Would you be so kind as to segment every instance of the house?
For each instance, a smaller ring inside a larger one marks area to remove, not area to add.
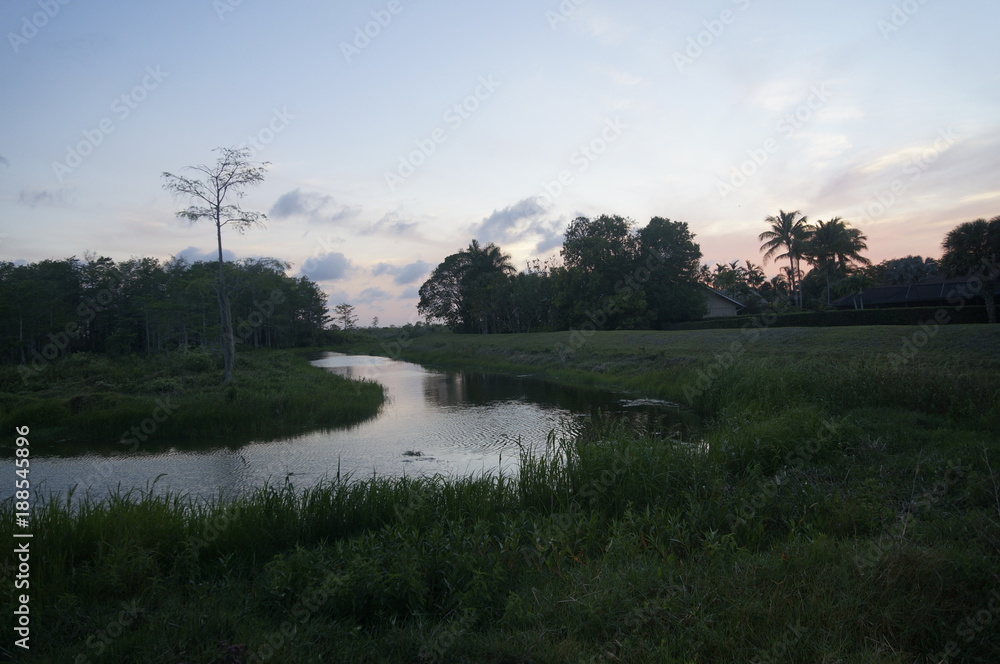
[[[843,297],[833,302],[832,306],[839,309],[860,309],[902,307],[942,307],[956,304],[956,298],[965,298],[980,295],[981,282],[970,281],[967,277],[952,278],[937,277],[914,284],[906,285],[886,285],[873,287],[858,293]],[[1000,298],[1000,285],[996,285],[996,293]]]
[[[706,286],[706,295],[707,309],[706,318],[736,316],[740,310],[744,308],[744,304],[732,298],[717,290]]]

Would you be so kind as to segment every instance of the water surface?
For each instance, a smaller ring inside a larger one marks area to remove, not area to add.
[[[65,494],[73,485],[98,497],[118,487],[124,490],[154,486],[157,492],[168,490],[201,497],[238,494],[264,485],[289,483],[298,488],[311,486],[325,478],[443,474],[451,476],[515,470],[521,449],[543,449],[548,436],[567,437],[577,431],[587,417],[614,412],[638,413],[639,418],[676,411],[658,402],[630,401],[615,393],[546,383],[529,376],[513,377],[471,372],[445,372],[429,370],[416,364],[375,357],[326,353],[312,364],[354,379],[375,380],[384,386],[388,400],[376,417],[351,427],[316,431],[287,438],[236,445],[210,440],[192,450],[190,443],[146,453],[86,454],[65,457],[33,455],[31,465],[32,485],[46,494]],[[11,495],[12,487],[0,487],[0,498]]]

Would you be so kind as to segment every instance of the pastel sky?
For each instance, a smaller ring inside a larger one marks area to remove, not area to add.
[[[161,173],[214,162],[213,147],[247,144],[257,160],[271,162],[264,185],[249,191],[243,206],[269,214],[267,228],[223,237],[228,257],[275,256],[321,284],[332,303],[353,302],[365,324],[375,315],[385,324],[416,321],[417,288],[439,262],[474,239],[497,242],[519,265],[557,254],[565,226],[578,215],[621,214],[644,224],[654,215],[689,222],[708,263],[760,257],[757,235],[777,210],[800,210],[812,220],[841,216],[866,232],[872,260],[915,254],[939,256],[942,236],[957,223],[1000,214],[1000,60],[995,35],[1000,9],[996,0],[680,1],[600,0],[473,2],[386,0],[327,3],[311,0],[178,0],[171,2],[7,0],[0,11],[0,68],[5,96],[0,147],[0,259],[27,262],[94,252],[120,260],[135,256],[209,258],[214,250],[214,229],[175,218],[185,204],[163,190]]]

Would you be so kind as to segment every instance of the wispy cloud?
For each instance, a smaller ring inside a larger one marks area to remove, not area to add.
[[[411,235],[415,234],[418,223],[404,219],[398,212],[389,212],[376,222],[368,224],[360,230],[361,234],[366,235],[384,234],[397,235]]]
[[[303,266],[300,272],[300,276],[306,276],[317,282],[340,280],[346,278],[353,267],[350,261],[344,254],[337,252],[332,252],[308,259]]]
[[[415,286],[406,289],[399,295],[397,299],[402,300],[410,300],[419,298],[419,289]]]
[[[8,160],[2,155],[0,155],[0,166],[7,167],[9,167],[10,164]]]
[[[24,188],[19,192],[18,201],[19,203],[33,208],[41,206],[60,205],[65,205],[70,201],[73,192],[69,189],[59,189],[55,190]]]
[[[401,266],[397,266],[389,263],[381,262],[376,265],[372,268],[372,274],[375,276],[386,274],[392,275],[394,283],[401,285],[405,285],[417,281],[431,271],[431,264],[418,259],[416,262]]]
[[[376,287],[371,287],[364,289],[356,300],[362,304],[371,304],[379,301],[392,300],[393,296],[380,288]]]
[[[505,208],[497,210],[477,224],[473,226],[472,231],[478,239],[484,242],[495,242],[501,244],[514,243],[537,239],[536,251],[543,252],[562,242],[563,226],[561,221],[547,218],[548,209],[539,197],[529,197]]]
[[[281,195],[269,211],[269,216],[280,219],[294,217],[304,217],[311,223],[320,223],[327,224],[348,222],[359,215],[362,208],[344,205],[337,202],[332,196],[309,192],[304,192],[299,188]]]
[[[173,258],[182,259],[189,263],[202,262],[214,262],[218,260],[218,254],[217,250],[202,250],[194,246],[190,246],[175,254]],[[223,261],[237,261],[237,256],[231,250],[223,249]]]

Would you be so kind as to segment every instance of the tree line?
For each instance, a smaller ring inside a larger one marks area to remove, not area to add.
[[[510,256],[495,244],[482,245],[474,239],[467,248],[445,258],[420,288],[418,311],[430,321],[439,321],[460,332],[484,334],[562,330],[591,325],[604,329],[662,329],[674,323],[698,319],[706,313],[706,286],[744,303],[743,313],[830,308],[835,299],[883,284],[913,284],[936,276],[961,277],[972,275],[983,282],[982,292],[991,322],[997,320],[993,292],[1000,277],[1000,217],[959,224],[944,237],[942,259],[909,256],[873,263],[863,254],[868,250],[866,234],[840,217],[811,222],[799,211],[780,213],[764,218],[768,228],[757,236],[765,264],[772,259],[783,266],[778,275],[768,279],[762,267],[749,260],[716,264],[714,269],[700,263],[701,251],[686,223],[657,217],[639,229],[633,220],[617,215],[575,218],[567,230],[559,256],[545,261],[533,260],[520,272],[513,267]]]
[[[154,258],[134,258],[117,263],[108,257],[87,256],[83,261],[75,257],[18,265],[0,261],[0,357],[4,362],[28,364],[49,361],[69,352],[82,351],[124,354],[219,348],[218,267],[215,263],[189,262],[179,257],[162,263]],[[289,265],[270,257],[224,263],[225,284],[232,307],[235,342],[248,347],[282,348],[322,344],[326,338],[329,319],[324,292],[307,278],[285,276]]]
[[[646,226],[637,229],[633,220],[617,215],[602,215],[596,218],[578,217],[567,228],[559,259],[530,261],[523,272],[514,269],[509,255],[492,242],[484,246],[474,239],[467,248],[445,258],[419,290],[418,311],[429,320],[442,322],[458,332],[487,334],[555,330],[591,325],[608,329],[663,328],[672,323],[699,318],[705,311],[704,289],[697,280],[701,251],[686,223],[655,216]]]

